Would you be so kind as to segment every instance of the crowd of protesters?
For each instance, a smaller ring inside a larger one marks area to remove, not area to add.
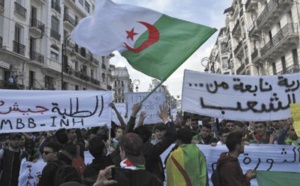
[[[233,168],[239,166],[238,162],[238,155],[243,152],[244,146],[253,143],[264,144],[299,145],[299,139],[294,130],[292,117],[286,120],[266,122],[244,122],[227,120],[217,121],[205,118],[201,123],[199,119],[191,115],[184,118],[179,115],[176,119],[169,118],[167,105],[160,105],[159,115],[163,122],[153,125],[142,125],[148,113],[142,112],[136,123],[136,117],[141,108],[141,104],[135,104],[132,109],[132,113],[126,125],[115,106],[111,104],[111,108],[115,111],[120,121],[119,125],[112,123],[112,131],[104,126],[85,129],[61,129],[54,131],[27,133],[1,134],[0,163],[0,185],[10,186],[25,185],[19,182],[21,161],[33,162],[42,158],[46,164],[42,170],[36,182],[38,186],[83,185],[125,185],[131,186],[154,185],[188,185],[208,185],[209,181],[205,156],[201,152],[195,144],[203,144],[212,146],[226,145],[229,151],[227,154],[221,154],[217,169],[220,173],[219,178],[223,185],[250,185],[250,179],[255,178],[255,173],[250,170],[243,174],[240,168]],[[94,158],[90,164],[82,168],[83,173],[73,167],[74,157],[79,157],[84,161],[84,151],[88,151]],[[175,144],[166,159],[162,160],[160,156],[168,147]],[[234,170],[228,173],[229,168]],[[226,177],[221,176],[226,172]]]

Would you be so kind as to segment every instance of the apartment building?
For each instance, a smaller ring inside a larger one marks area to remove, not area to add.
[[[128,71],[126,67],[115,67],[114,65],[110,65],[111,77],[111,83],[112,89],[114,92],[114,101],[117,103],[124,103],[125,101],[125,93],[128,92],[133,92],[133,88],[132,81],[130,78]]]
[[[210,56],[211,64],[219,64],[220,70],[214,71],[225,74],[263,75],[274,75],[299,72],[299,4],[298,0],[233,0],[232,6],[224,11],[226,18],[225,20],[226,26],[221,30],[215,45]]]
[[[9,79],[13,78],[14,85],[13,88],[18,89],[75,90],[104,90],[111,89],[109,75],[109,60],[111,56],[98,56],[94,55],[87,50],[75,44],[70,38],[70,34],[72,30],[80,20],[93,12],[96,0],[0,0],[0,88],[8,88]]]

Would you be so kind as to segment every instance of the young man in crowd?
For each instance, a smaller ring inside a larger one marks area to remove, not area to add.
[[[58,143],[54,142],[48,142],[44,147],[42,155],[43,160],[47,163],[42,172],[42,174],[38,184],[38,186],[52,186],[55,184],[55,180],[56,172],[58,168],[64,165],[64,162],[58,160],[57,156],[60,149],[60,145]]]
[[[203,124],[202,128],[200,129],[200,133],[194,136],[193,135],[192,143],[197,144],[216,144],[218,140],[211,135],[211,130],[212,128],[210,124]]]
[[[265,144],[272,144],[274,143],[275,135],[273,131],[268,131],[267,127],[267,123],[265,122],[254,122],[253,125],[254,125],[254,129],[253,140],[250,141],[250,143]]]
[[[178,148],[171,152],[167,160],[166,166],[167,174],[167,186],[180,185],[195,185],[204,186],[208,185],[208,176],[206,164],[206,159],[205,157],[196,145],[191,143],[192,138],[193,134],[190,128],[180,128],[177,133],[177,144]]]
[[[245,175],[243,174],[238,158],[240,154],[244,153],[244,146],[243,137],[242,133],[238,132],[234,132],[229,134],[226,140],[226,145],[229,151],[228,153],[222,153],[217,163],[217,167],[215,171],[215,178],[218,178],[214,180],[212,175],[212,180],[215,185],[217,185],[216,181],[220,182],[218,184],[224,186],[250,186],[250,180],[255,177],[255,173],[251,170],[248,170]]]
[[[154,130],[154,132],[155,138],[150,142],[155,145],[156,144],[161,141],[164,137],[166,133],[166,125],[162,123],[159,123],[155,125]]]
[[[0,175],[1,175],[0,184],[4,186],[18,186],[18,181],[21,162],[22,158],[27,158],[28,154],[24,151],[21,150],[20,145],[21,135],[18,133],[11,133],[9,137],[9,146],[8,148],[0,149]]]

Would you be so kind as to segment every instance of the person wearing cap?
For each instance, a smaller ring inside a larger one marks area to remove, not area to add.
[[[19,173],[20,169],[21,161],[23,158],[27,158],[28,154],[20,149],[19,144],[21,139],[21,135],[18,133],[11,133],[9,137],[9,148],[1,149],[0,152],[0,176],[2,170],[2,175],[0,181],[1,185],[10,186],[17,186],[18,184]]]
[[[195,144],[191,143],[193,135],[191,129],[187,128],[180,128],[177,133],[177,139],[176,144],[177,148],[172,151],[169,155],[167,159],[166,167],[167,179],[167,186],[179,185],[183,185],[204,186],[208,185],[208,174],[206,164],[206,159],[203,154]]]
[[[120,168],[115,168],[112,170],[114,173],[112,179],[118,182],[114,185],[131,186],[159,186],[162,184],[158,178],[154,175],[148,172],[145,168],[145,159],[143,155],[143,142],[141,138],[137,134],[133,133],[128,133],[121,137],[119,144],[119,147],[121,159]]]

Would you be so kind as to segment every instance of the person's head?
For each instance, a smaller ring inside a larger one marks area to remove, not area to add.
[[[180,128],[177,132],[177,144],[191,144],[192,139],[193,135],[193,131],[192,133],[191,129],[187,128]]]
[[[193,130],[198,130],[199,128],[198,119],[194,118],[192,118],[191,121],[191,126]]]
[[[120,144],[119,149],[120,147],[120,155],[122,160],[127,159],[133,163],[135,165],[140,165],[145,163],[144,155],[143,155],[142,151],[143,145],[143,141],[138,134],[134,133],[127,133],[121,137],[119,144]]]
[[[294,140],[297,140],[298,138],[298,137],[293,126],[294,125],[289,125],[287,132],[288,137],[289,137]]]
[[[57,140],[59,143],[64,145],[68,143],[68,135],[66,131],[66,129],[62,128],[64,129],[60,129],[55,132],[55,136]]]
[[[245,123],[239,121],[235,121],[234,123],[234,127],[232,129],[228,129],[231,130],[233,132],[240,132],[244,133],[246,128],[246,127]]]
[[[162,123],[158,123],[160,124],[156,124],[154,129],[154,133],[156,137],[156,138],[160,140],[163,139],[166,133],[166,129],[167,129],[166,125]]]
[[[25,148],[25,143],[26,139],[24,135],[21,135],[21,137],[19,143],[19,147],[21,148]]]
[[[228,130],[233,130],[235,122],[231,120],[225,120],[224,123],[224,127],[230,129]]]
[[[226,140],[226,145],[230,153],[231,152],[236,152],[238,154],[244,153],[244,147],[243,136],[241,132],[233,132],[229,134]]]
[[[68,140],[71,141],[73,141],[77,139],[76,129],[67,129]]]
[[[211,135],[211,125],[209,124],[203,124],[203,125],[200,131],[200,135],[202,138],[206,138]]]
[[[124,131],[122,127],[118,126],[115,128],[115,138],[119,140],[123,135]]]
[[[142,139],[144,143],[146,142],[151,138],[152,134],[151,130],[147,127],[148,126],[143,125],[141,126],[140,126],[136,128],[135,128],[133,132],[139,135],[141,139]]]
[[[9,146],[12,148],[19,148],[20,146],[21,135],[18,133],[12,133],[11,135],[10,133],[9,140]]]
[[[98,136],[93,138],[89,141],[89,145],[88,148],[90,153],[94,158],[99,157],[105,156],[106,154],[106,148],[102,138]]]
[[[262,136],[266,135],[267,131],[267,126],[266,122],[254,122],[254,131],[257,135]]]
[[[230,129],[226,128],[221,128],[219,131],[218,135],[220,140],[222,143],[223,144],[227,143],[226,142],[226,140],[228,136],[230,133]]]
[[[43,159],[45,162],[49,162],[53,160],[57,159],[57,155],[59,150],[60,150],[60,145],[57,143],[52,141],[52,142],[47,143],[44,147],[42,155]]]

